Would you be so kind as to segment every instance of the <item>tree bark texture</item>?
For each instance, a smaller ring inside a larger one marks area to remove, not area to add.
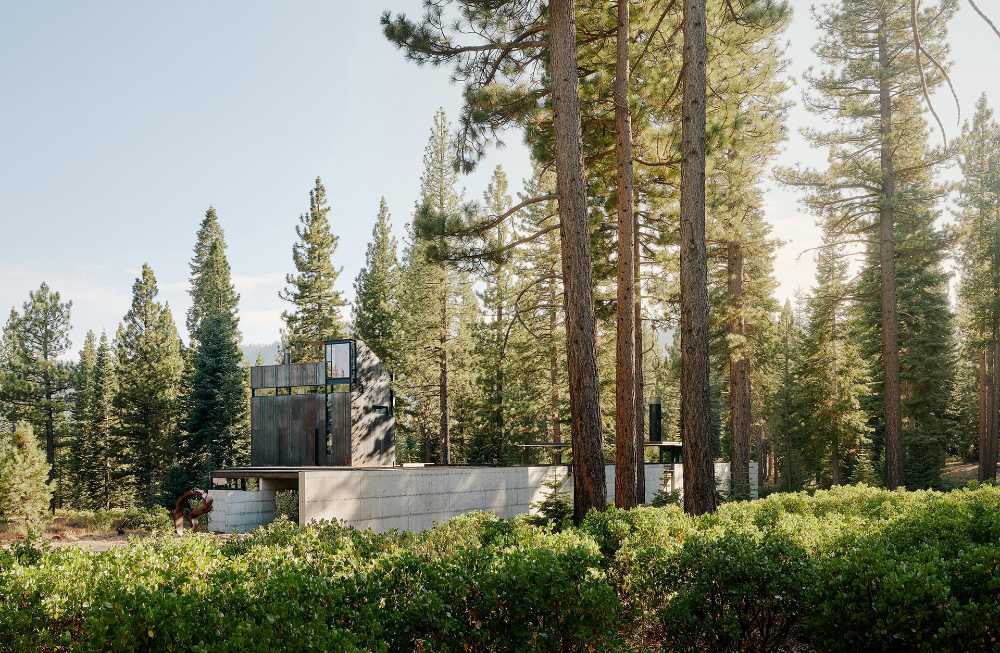
[[[562,444],[562,428],[560,410],[559,376],[559,361],[558,350],[554,345],[557,327],[557,314],[556,310],[557,302],[555,283],[550,281],[548,301],[549,303],[548,324],[549,338],[553,345],[550,349],[549,356],[549,404],[552,441],[557,444]],[[553,464],[562,464],[562,447],[555,447],[553,457]],[[556,272],[554,268],[549,270],[550,277],[554,279]]]
[[[646,435],[645,414],[646,408],[644,390],[644,376],[643,355],[644,349],[642,319],[642,292],[641,279],[640,240],[638,214],[635,215],[633,246],[633,258],[635,270],[635,301],[634,306],[635,316],[634,320],[635,328],[635,407],[636,425],[635,429],[636,439],[636,494],[639,503],[645,503],[646,492],[645,469],[645,447]]]
[[[879,252],[881,279],[881,321],[884,380],[883,394],[884,402],[886,487],[892,491],[904,484],[903,450],[901,426],[898,331],[896,304],[895,244],[894,237],[895,176],[892,145],[892,118],[891,91],[888,80],[890,69],[888,46],[884,22],[878,33],[878,49],[880,78],[879,87],[882,194],[879,213]]]
[[[977,355],[976,368],[977,372],[978,418],[977,422],[978,438],[977,446],[979,463],[978,472],[978,481],[986,481],[990,432],[989,425],[989,392],[987,387],[989,380],[987,369],[987,351],[983,348]]]
[[[617,254],[616,363],[615,386],[616,393],[615,416],[616,431],[615,436],[615,502],[618,507],[631,508],[637,504],[636,483],[635,348],[634,281],[634,222],[632,205],[633,191],[631,128],[628,94],[629,80],[629,0],[617,0],[617,56],[614,97],[617,139],[616,144],[617,166]]]
[[[498,349],[497,372],[495,396],[496,458],[497,464],[504,464],[505,422],[504,402],[505,380],[506,340],[504,332],[504,293],[501,287],[502,268],[498,266],[497,273],[497,290],[495,322],[496,335],[495,335]],[[502,227],[497,226],[497,243],[504,243]]]
[[[705,235],[705,191],[706,63],[707,57],[705,0],[683,0],[683,74],[681,198],[680,203],[681,226],[680,257],[681,281],[681,407],[684,469],[684,504],[686,512],[693,514],[713,512],[716,508],[714,469],[711,450],[711,431],[708,342],[709,316]]]
[[[574,487],[574,519],[580,521],[590,509],[605,509],[606,490],[599,405],[599,391],[596,358],[595,321],[592,291],[592,270],[585,187],[576,52],[576,30],[573,0],[551,0],[549,7],[549,34],[558,200],[560,217],[572,439]]]
[[[751,431],[750,385],[748,362],[744,351],[730,351],[729,369],[730,377],[731,476],[732,496],[738,499],[748,499],[750,495],[750,453]],[[727,264],[729,303],[731,312],[728,325],[729,334],[732,340],[741,342],[745,335],[745,327],[743,313],[743,252],[739,242],[731,240],[727,246]]]
[[[998,433],[1000,433],[1000,347],[996,338],[990,344],[990,356],[991,360],[989,381],[987,385],[989,402],[988,407],[988,436],[985,451],[986,455],[982,481],[995,482],[997,478],[998,446]]]
[[[445,280],[442,300],[440,333],[439,334],[439,399],[440,421],[439,435],[440,441],[440,462],[445,465],[450,464],[450,425],[449,414],[450,410],[449,401],[449,378],[447,342],[448,336],[448,318],[447,309],[448,297],[447,282]]]

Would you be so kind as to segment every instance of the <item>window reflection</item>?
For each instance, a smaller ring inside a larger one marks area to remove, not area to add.
[[[346,379],[351,377],[351,367],[350,363],[351,355],[351,342],[338,342],[327,344],[326,349],[327,379]]]

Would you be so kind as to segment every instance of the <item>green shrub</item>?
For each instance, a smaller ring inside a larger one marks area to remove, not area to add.
[[[555,531],[560,531],[571,526],[573,517],[573,501],[563,489],[565,481],[554,474],[543,483],[545,490],[542,500],[532,503],[531,507],[535,513],[528,517],[529,523],[550,528]]]
[[[1000,488],[984,487],[953,492],[892,492],[863,486],[802,494],[776,494],[759,501],[726,503],[716,514],[692,518],[675,507],[591,512],[580,525],[556,532],[525,517],[506,521],[488,513],[469,513],[420,534],[360,532],[331,521],[299,527],[286,519],[224,542],[209,535],[149,537],[101,554],[26,542],[0,551],[0,651],[273,651],[277,650],[398,651],[980,651],[997,650],[1000,637]]]
[[[14,433],[0,432],[0,523],[9,523],[16,531],[27,532],[38,530],[46,520],[51,494],[48,484],[49,465],[45,462],[45,455],[38,445],[30,425],[24,422],[19,422]]]
[[[688,538],[681,547],[664,548],[644,560],[652,570],[638,599],[654,609],[649,625],[670,651],[717,651],[766,652],[788,650],[797,638],[798,626],[809,610],[809,593],[802,591],[814,584],[814,567],[804,549],[779,533],[727,532],[718,537],[696,535]]]
[[[276,516],[280,517],[284,517],[292,523],[298,523],[299,519],[298,490],[282,490],[275,493],[275,506]]]

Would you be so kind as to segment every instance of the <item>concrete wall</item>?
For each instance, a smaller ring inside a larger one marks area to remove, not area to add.
[[[559,478],[565,492],[572,496],[572,479],[567,466],[463,467],[427,466],[423,467],[353,469],[349,468],[304,470],[298,471],[299,513],[302,524],[319,520],[338,520],[358,529],[421,531],[461,514],[473,511],[489,511],[506,518],[531,511],[531,504],[542,500],[548,491],[545,484],[548,479]],[[214,509],[210,516],[209,529],[216,532],[246,532],[275,518],[275,490],[293,488],[297,483],[291,479],[272,480],[262,479],[260,491],[213,490]],[[651,501],[663,483],[669,490],[682,490],[683,465],[646,464],[646,503]],[[720,490],[727,491],[729,484],[729,464],[717,462],[714,473]],[[614,502],[614,465],[606,465],[607,501]],[[756,464],[751,463],[751,493],[757,497]]]
[[[214,489],[210,492],[213,499],[213,510],[209,514],[208,530],[215,532],[236,533],[247,532],[264,524],[270,523],[275,517],[275,491],[266,489],[251,491]]]
[[[485,467],[429,467],[419,468],[319,470],[299,472],[299,512],[302,523],[318,520],[339,520],[359,529],[420,531],[458,515],[472,511],[489,511],[506,518],[531,511],[531,504],[541,500],[547,491],[544,485],[548,478],[559,478],[566,492],[572,495],[572,481],[565,466],[530,466],[499,468]],[[670,489],[682,489],[682,465],[646,464],[646,501],[650,502],[660,487],[664,472],[668,472],[667,485]],[[721,490],[729,490],[729,464],[716,464],[716,477]],[[608,501],[612,504],[614,496],[614,465],[607,465],[606,470]],[[751,464],[752,495],[757,496],[756,465]]]

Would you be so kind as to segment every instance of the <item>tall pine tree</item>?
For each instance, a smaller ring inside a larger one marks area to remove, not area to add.
[[[140,276],[133,284],[131,306],[119,326],[115,341],[118,387],[114,400],[116,430],[122,446],[118,453],[122,456],[123,476],[122,491],[134,504],[151,507],[162,495],[166,471],[177,447],[183,361],[180,339],[169,306],[157,301],[158,290],[156,278],[148,264],[144,264]],[[161,497],[169,501],[173,497]]]
[[[293,245],[292,254],[296,272],[285,276],[287,285],[279,294],[280,298],[292,304],[292,309],[282,313],[285,326],[283,349],[290,355],[293,362],[321,361],[323,357],[323,343],[327,340],[346,337],[347,329],[340,311],[347,305],[342,294],[335,286],[340,270],[333,266],[332,260],[339,239],[332,233],[329,218],[330,210],[322,181],[317,177],[309,196],[309,211],[300,216],[296,232],[299,240]]]
[[[115,430],[115,417],[113,403],[117,390],[114,356],[106,334],[102,332],[95,355],[93,378],[90,388],[91,395],[88,401],[79,453],[85,507],[92,509],[106,509],[127,503],[118,491],[123,469],[122,451],[124,443],[117,439],[121,434]]]
[[[1000,129],[984,95],[977,102],[974,118],[964,131],[960,154],[962,177],[959,188],[959,210],[958,214],[959,244],[958,260],[961,276],[958,294],[962,329],[965,338],[966,354],[977,368],[979,428],[976,446],[979,462],[979,481],[996,480],[998,429],[1000,425],[1000,352]]]
[[[72,424],[66,459],[66,479],[67,499],[72,506],[78,508],[85,507],[90,504],[87,490],[86,463],[89,423],[89,417],[92,411],[91,404],[93,399],[97,357],[97,340],[93,331],[88,331],[79,355],[79,360],[74,370],[72,382],[73,388]]]
[[[69,335],[71,302],[63,302],[59,293],[52,290],[43,282],[37,290],[31,292],[20,313],[12,311],[5,333],[5,339],[10,349],[10,356],[2,384],[3,400],[14,421],[26,420],[31,425],[36,436],[41,439],[52,479],[56,479],[54,490],[59,489],[64,457],[60,451],[61,441],[67,434],[67,412],[71,405],[72,366],[62,358],[71,345]],[[63,498],[57,491],[53,495],[54,505],[59,506]]]
[[[194,336],[193,375],[187,403],[188,412],[183,466],[190,482],[204,483],[212,469],[244,463],[248,455],[249,435],[243,428],[248,407],[243,387],[246,373],[243,367],[235,302],[237,298],[232,285],[230,268],[225,256],[223,241],[220,234],[212,243],[197,276],[192,276],[193,296],[199,296],[200,316]]]
[[[914,303],[930,302],[925,308],[938,320],[940,281],[933,254],[924,257],[920,251],[940,245],[920,223],[927,224],[937,195],[928,178],[935,166],[947,158],[928,149],[920,105],[923,95],[943,83],[945,71],[930,64],[927,57],[915,56],[912,40],[913,17],[921,34],[923,51],[939,62],[947,62],[946,28],[957,7],[957,0],[941,0],[924,6],[912,17],[912,4],[906,0],[843,0],[814,13],[822,35],[816,50],[824,68],[807,78],[816,96],[808,99],[811,110],[843,127],[805,133],[809,141],[829,151],[829,165],[825,171],[784,174],[787,181],[809,190],[806,205],[822,216],[840,243],[864,241],[868,244],[867,278],[860,289],[872,303],[864,330],[879,341],[878,351],[865,350],[866,355],[878,357],[880,408],[870,411],[875,423],[875,439],[881,441],[886,485],[892,489],[904,484],[906,451],[904,426],[937,431],[936,419],[905,414],[901,353],[909,349],[902,343],[903,283],[914,283],[907,292]],[[919,329],[924,320],[914,317],[909,335],[919,339],[932,331]],[[902,244],[909,237],[913,265],[904,271]],[[947,360],[922,360],[925,364],[945,371]],[[925,355],[934,354],[931,342],[921,339]],[[911,406],[931,415],[938,408],[918,407],[919,400]],[[921,473],[920,485],[928,479]]]
[[[401,343],[397,342],[397,296],[399,280],[399,265],[396,240],[392,233],[391,217],[384,196],[380,200],[378,213],[372,233],[372,238],[367,247],[364,267],[360,270],[354,283],[355,297],[353,308],[353,324],[356,335],[385,362],[391,364]]]

